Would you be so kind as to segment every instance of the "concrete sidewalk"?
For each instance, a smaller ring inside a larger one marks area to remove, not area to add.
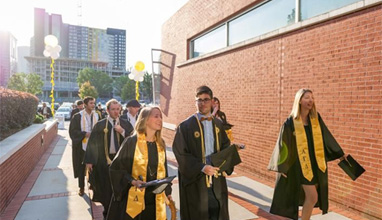
[[[78,180],[73,177],[71,149],[71,141],[67,130],[69,123],[65,122],[65,129],[59,131],[57,137],[34,170],[0,218],[3,220],[8,220],[12,219],[21,220],[83,220],[92,219],[91,209],[95,219],[102,219],[102,206],[98,203],[91,202],[88,196],[91,192],[86,188],[86,195],[82,197],[78,196]],[[264,219],[285,219],[268,213],[272,199],[273,189],[250,178],[242,175],[234,174],[226,180],[229,187],[229,211],[231,220]],[[341,210],[335,210],[326,215],[314,215],[311,219],[330,220],[363,219]],[[167,148],[167,153],[169,164],[169,175],[177,175],[177,164],[171,148]],[[175,178],[173,188],[173,197],[179,210],[178,180]],[[317,209],[314,213],[319,213]]]

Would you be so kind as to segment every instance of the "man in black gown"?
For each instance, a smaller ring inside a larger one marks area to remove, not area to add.
[[[107,107],[108,117],[99,121],[95,126],[90,136],[88,146],[85,155],[84,163],[90,172],[90,179],[95,181],[91,182],[94,193],[92,200],[95,201],[101,202],[104,208],[104,217],[106,218],[108,209],[112,194],[109,173],[109,166],[119,149],[125,137],[129,137],[134,128],[127,122],[119,119],[119,114],[121,106],[117,100],[113,99],[108,101],[106,105]]]
[[[71,111],[71,114],[70,119],[72,119],[75,114],[83,110],[84,108],[84,104],[82,100],[77,100],[76,103],[76,108]]]
[[[85,97],[84,101],[85,105],[85,109],[73,115],[70,123],[69,132],[70,137],[72,140],[72,158],[74,174],[74,178],[78,178],[79,184],[79,195],[82,196],[84,195],[85,177],[85,165],[82,163],[87,145],[87,140],[90,136],[91,131],[98,120],[98,115],[94,111],[95,103],[95,99],[92,97]]]
[[[215,176],[214,174],[220,169],[211,165],[210,155],[229,147],[230,142],[223,128],[221,121],[216,119],[211,116],[211,100],[213,96],[211,89],[206,86],[202,86],[196,89],[196,101],[197,113],[191,116],[180,124],[176,130],[173,146],[173,151],[179,165],[178,169],[179,179],[180,205],[180,214],[182,220],[229,220],[228,205],[228,193],[226,180],[224,175]],[[231,175],[233,168],[226,172]]]

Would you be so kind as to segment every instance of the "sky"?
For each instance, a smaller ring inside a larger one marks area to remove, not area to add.
[[[30,46],[30,39],[33,35],[34,19],[34,8],[45,8],[47,13],[61,14],[64,23],[78,25],[80,21],[83,26],[103,29],[110,28],[126,29],[126,62],[127,68],[131,67],[138,61],[144,62],[147,71],[151,73],[151,48],[161,48],[161,25],[168,19],[189,0],[60,0],[10,0],[0,2],[0,30],[10,31],[17,38],[17,46]],[[82,5],[82,16],[79,20],[78,5]]]

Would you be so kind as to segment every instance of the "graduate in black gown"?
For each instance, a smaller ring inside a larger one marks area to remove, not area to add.
[[[326,126],[321,117],[316,110],[312,91],[308,89],[300,89],[296,94],[291,114],[284,123],[282,127],[272,156],[269,165],[267,169],[278,172],[270,213],[298,220],[298,206],[303,205],[301,220],[307,220],[311,218],[312,211],[315,206],[320,208],[325,215],[328,211],[328,179],[327,162],[337,159],[344,159],[345,154]]]
[[[223,123],[223,127],[226,133],[228,138],[229,138],[230,142],[233,142],[233,138],[232,129],[230,129],[234,126],[230,124],[227,121],[227,119],[225,113],[221,111],[220,106],[220,100],[216,97],[213,98],[212,107],[212,114],[215,118],[220,120]]]
[[[213,97],[211,89],[206,86],[202,86],[196,89],[196,102],[197,112],[184,121],[177,127],[173,145],[173,151],[176,157],[178,164],[179,185],[180,199],[180,214],[182,220],[229,220],[228,205],[228,190],[225,175],[220,175],[215,177],[214,173],[218,172],[219,168],[212,165],[210,158],[211,155],[230,146],[230,142],[223,128],[222,122],[214,118],[211,114],[211,101]],[[233,168],[225,172],[229,175],[233,172]]]
[[[124,139],[130,135],[133,130],[132,126],[128,122],[119,119],[119,114],[121,106],[117,100],[113,99],[106,103],[108,116],[97,123],[93,129],[90,136],[87,149],[85,155],[84,162],[89,171],[90,171],[89,178],[94,193],[92,200],[94,201],[101,202],[104,208],[104,217],[106,217],[112,194],[112,192],[109,175],[109,166],[119,149]]]
[[[84,99],[85,109],[81,111],[74,114],[71,120],[69,128],[69,134],[72,141],[72,159],[74,175],[75,178],[78,178],[79,188],[78,195],[83,196],[84,195],[85,177],[85,164],[83,164],[83,161],[89,137],[94,126],[98,120],[98,114],[94,112],[95,104],[95,99],[92,97],[85,97]]]
[[[146,107],[142,109],[137,121],[134,134],[125,140],[120,150],[110,166],[110,174],[113,190],[113,197],[107,217],[108,220],[129,220],[133,219],[146,220],[166,220],[166,213],[165,202],[166,198],[172,201],[171,194],[171,187],[169,186],[162,192],[158,194],[153,193],[153,188],[139,188],[143,183],[158,179],[162,179],[168,176],[165,144],[161,136],[162,124],[162,113],[158,107]]]

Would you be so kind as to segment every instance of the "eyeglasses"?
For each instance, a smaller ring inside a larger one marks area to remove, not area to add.
[[[206,98],[204,99],[196,99],[196,102],[199,104],[206,103],[212,100],[210,98]]]

